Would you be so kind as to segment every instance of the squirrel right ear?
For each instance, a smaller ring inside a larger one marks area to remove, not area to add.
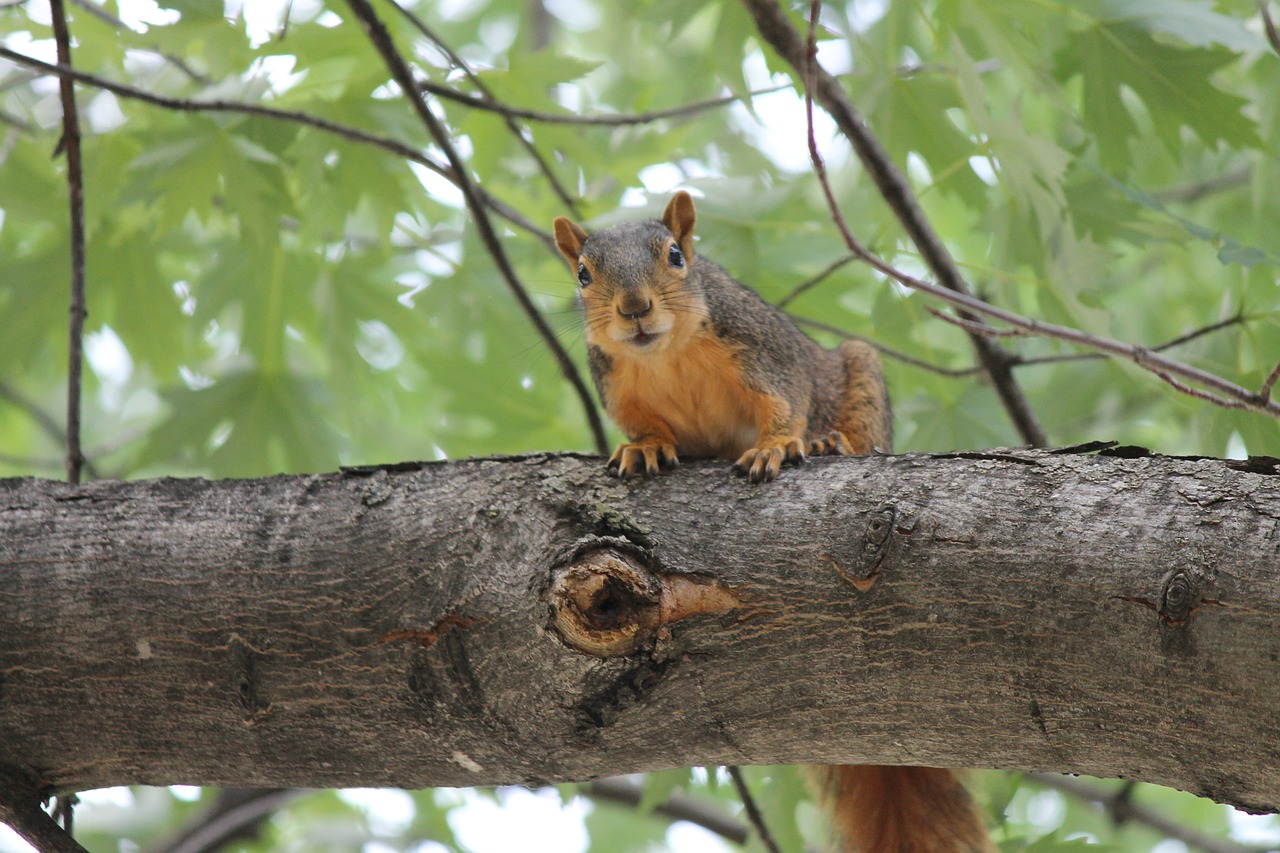
[[[589,235],[578,225],[565,217],[556,217],[553,223],[555,241],[559,250],[569,263],[572,269],[577,269],[582,246]]]
[[[686,258],[692,259],[693,255],[692,235],[696,218],[693,200],[689,193],[683,190],[678,192],[673,196],[665,210],[662,220],[664,224],[672,233]]]

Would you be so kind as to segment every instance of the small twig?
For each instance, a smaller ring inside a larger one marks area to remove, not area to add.
[[[19,771],[0,766],[0,821],[6,824],[35,849],[45,853],[89,853],[55,822],[53,818],[39,806],[40,798],[37,784]]]
[[[741,822],[726,814],[714,805],[700,798],[674,793],[664,802],[654,807],[653,811],[672,820],[685,821],[699,826],[727,840],[740,845],[745,844],[749,837],[750,829]],[[644,792],[642,787],[618,776],[594,781],[583,787],[583,793],[593,799],[604,800],[635,807],[641,803]]]
[[[266,788],[262,789],[226,789],[221,792],[212,807],[180,830],[177,836],[153,848],[149,853],[214,853],[227,847],[230,843],[253,835],[255,829],[284,806],[310,792],[297,788]]]
[[[1270,14],[1267,0],[1259,0],[1258,4],[1259,10],[1261,16],[1268,41],[1276,53],[1280,55],[1280,32]]]
[[[980,335],[986,337],[1026,337],[1027,331],[1020,329],[999,329],[982,322],[977,322],[958,316],[953,316],[931,306],[924,306],[925,311],[938,319],[961,328],[973,335]]]
[[[1264,403],[1270,400],[1272,391],[1277,381],[1280,380],[1280,363],[1278,363],[1264,382],[1258,394],[1258,398]]]
[[[480,77],[474,72],[469,63],[417,15],[394,0],[388,0],[391,6],[415,27],[420,33],[439,48],[455,68],[459,69],[477,90],[486,103],[498,105],[498,100]],[[575,217],[580,217],[580,212],[576,200],[569,194],[547,161],[531,140],[526,137],[523,130],[508,111],[498,110],[511,134],[531,157],[556,195]],[[417,91],[423,90],[419,83]]]
[[[798,324],[833,334],[848,340],[860,340],[875,348],[880,354],[892,359],[933,373],[952,378],[960,378],[973,376],[982,372],[981,367],[975,366],[963,368],[948,368],[936,365],[888,346],[870,338],[851,333],[836,326],[808,318],[791,315]]]
[[[484,204],[445,128],[428,107],[417,87],[413,74],[396,48],[389,33],[367,0],[346,0],[348,4],[397,83],[435,142],[444,154],[456,179],[455,184],[461,191],[481,239],[506,283],[530,321],[544,340],[556,359],[564,376],[572,385],[579,397],[589,422],[597,452],[603,454],[608,451],[603,424],[593,398],[570,357],[518,278],[493,227]]]
[[[776,304],[778,308],[784,308],[801,295],[819,284],[832,274],[849,263],[858,259],[856,255],[849,254],[831,263],[819,273],[797,285],[781,299]]]
[[[742,802],[749,821],[759,836],[764,847],[771,853],[780,853],[780,849],[772,836],[742,775],[740,768],[729,764],[726,768],[733,782]]]
[[[84,459],[81,446],[81,397],[83,358],[83,330],[86,314],[85,271],[84,195],[81,154],[81,138],[73,82],[64,76],[60,81],[60,93],[63,117],[63,132],[58,148],[66,154],[70,225],[70,312],[66,453],[67,480],[74,485],[80,482]],[[50,0],[52,24],[60,65],[71,67],[71,44],[63,0]]]
[[[731,95],[700,101],[672,108],[636,113],[609,115],[587,115],[552,113],[516,107],[493,100],[488,101],[478,97],[459,92],[453,88],[428,81],[418,83],[422,90],[442,99],[452,101],[476,109],[489,111],[533,122],[585,126],[616,127],[642,125],[666,119],[688,117],[744,100],[742,96]],[[791,88],[788,84],[750,91],[747,98],[776,92]]]
[[[1177,202],[1191,202],[1213,193],[1243,185],[1248,183],[1253,172],[1253,165],[1247,163],[1231,171],[1215,175],[1187,184],[1149,193],[1151,199],[1162,204]]]
[[[1126,821],[1140,823],[1169,838],[1181,841],[1189,847],[1212,853],[1272,853],[1276,848],[1270,845],[1252,846],[1210,836],[1192,827],[1178,823],[1156,809],[1133,802],[1129,786],[1124,786],[1114,793],[1085,779],[1048,773],[1027,773],[1026,778],[1074,797],[1100,805],[1118,825]]]
[[[0,399],[4,400],[26,413],[47,436],[57,444],[65,446],[67,442],[67,432],[40,405],[13,386],[0,379]],[[99,475],[92,465],[88,458],[84,458],[84,470],[90,477],[97,479]]]

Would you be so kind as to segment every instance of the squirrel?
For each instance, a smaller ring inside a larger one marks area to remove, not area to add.
[[[627,437],[608,459],[607,470],[618,477],[652,476],[685,456],[733,459],[734,469],[756,483],[774,480],[784,463],[799,464],[809,455],[891,453],[892,435],[890,406],[878,356],[869,344],[849,340],[835,350],[824,349],[801,332],[791,319],[707,258],[694,256],[693,234],[696,217],[692,196],[681,190],[672,197],[661,219],[615,225],[591,234],[564,216],[554,219],[555,244],[576,273],[584,316],[590,371],[608,414]],[[813,778],[832,821],[850,851],[861,853],[987,853],[994,850],[965,790],[951,770],[933,768],[847,765],[813,768]]]

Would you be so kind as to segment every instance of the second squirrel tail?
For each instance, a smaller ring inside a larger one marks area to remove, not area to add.
[[[842,853],[994,853],[995,849],[984,828],[967,791],[953,772],[945,769],[898,766],[832,765],[812,768],[826,811],[843,840]]]

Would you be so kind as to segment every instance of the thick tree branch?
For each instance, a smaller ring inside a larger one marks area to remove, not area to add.
[[[718,462],[688,464],[654,481],[626,484],[604,476],[601,461],[562,455],[359,469],[340,474],[233,481],[96,482],[82,487],[35,479],[0,480],[0,754],[45,792],[134,783],[293,787],[537,784],[677,766],[764,763],[911,763],[1075,772],[1168,784],[1256,811],[1280,806],[1280,668],[1278,461],[1231,462],[1139,456],[1129,447],[1119,456],[1021,450],[814,460],[768,486],[751,486]]]
[[[43,853],[88,853],[67,831],[60,828],[53,818],[40,807],[40,795],[37,782],[26,774],[6,765],[0,764],[0,821],[6,824],[33,847]]]
[[[488,211],[446,129],[425,102],[413,73],[398,51],[389,33],[367,0],[347,0],[348,5],[386,65],[391,75],[436,144],[444,154],[455,177],[455,184],[461,192],[481,240],[518,303],[554,356],[562,374],[578,395],[588,421],[597,452],[605,453],[607,449],[603,424],[592,393],[585,384],[576,366],[535,304],[517,275],[488,216]]]

